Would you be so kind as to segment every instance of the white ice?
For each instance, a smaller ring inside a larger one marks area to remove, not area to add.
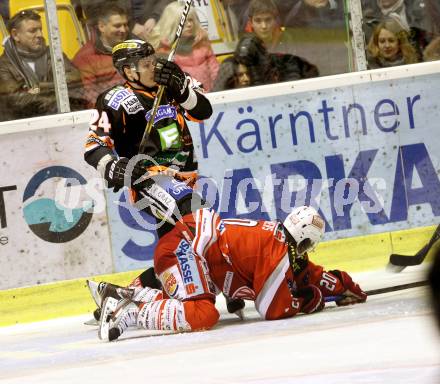
[[[247,302],[246,321],[241,321],[226,312],[224,303],[220,300],[221,319],[218,325],[210,331],[184,334],[151,336],[147,331],[135,330],[124,333],[118,341],[111,343],[100,341],[97,336],[97,328],[82,324],[91,317],[85,316],[0,328],[0,383],[46,384],[51,383],[178,383],[249,383],[341,384],[345,383],[428,384],[440,383],[440,334],[435,327],[428,299],[428,289],[423,287],[379,295],[371,296],[365,304],[339,308],[331,304],[322,312],[279,321],[261,321],[251,302]],[[425,279],[425,269],[412,267],[398,274],[380,271],[355,275],[365,290]]]

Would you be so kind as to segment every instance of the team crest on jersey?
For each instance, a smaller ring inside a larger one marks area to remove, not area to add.
[[[182,239],[177,247],[174,252],[177,258],[180,268],[183,279],[183,283],[186,293],[186,297],[191,297],[199,295],[204,293],[204,290],[194,253],[193,252],[191,246],[187,241]]]
[[[176,123],[173,123],[165,127],[156,129],[158,130],[162,150],[171,149],[179,149],[181,146],[180,133],[177,127]]]
[[[158,109],[154,119],[154,123],[156,123],[161,120],[167,118],[171,118],[175,120],[177,117],[177,111],[175,107],[170,105],[160,105]],[[152,110],[148,110],[150,111],[147,111],[145,117],[148,122],[151,118],[151,116]]]

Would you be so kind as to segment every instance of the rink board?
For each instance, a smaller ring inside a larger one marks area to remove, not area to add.
[[[418,65],[340,75],[228,92],[209,94],[215,110],[212,118],[200,124],[191,123],[202,179],[203,192],[224,217],[282,219],[294,205],[314,204],[326,220],[325,242],[321,244],[317,261],[354,271],[385,264],[390,253],[414,253],[428,240],[440,214],[439,161],[438,157],[440,109],[435,91],[440,88],[440,63],[423,63]],[[0,123],[1,162],[0,175],[0,254],[2,265],[0,272],[0,289],[9,289],[97,275],[143,269],[151,264],[156,238],[154,230],[145,229],[148,217],[136,217],[125,203],[125,194],[104,190],[97,180],[98,174],[83,161],[82,152],[91,111]],[[85,284],[83,279],[72,284]]]

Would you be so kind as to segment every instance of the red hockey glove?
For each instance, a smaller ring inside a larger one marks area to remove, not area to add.
[[[319,311],[323,309],[325,305],[324,297],[320,289],[316,286],[310,284],[299,289],[295,292],[295,296],[296,296],[302,301],[300,305],[300,312],[308,314]]]
[[[322,273],[322,278],[320,282],[320,286],[324,296],[337,295],[342,295],[345,297],[335,302],[339,306],[343,306],[358,303],[366,302],[367,296],[357,283],[355,283],[347,272],[338,270],[333,270]]]

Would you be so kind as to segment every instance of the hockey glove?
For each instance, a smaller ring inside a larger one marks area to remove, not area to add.
[[[106,164],[105,169],[104,177],[107,182],[109,187],[114,189],[112,190],[116,192],[121,188],[125,186],[125,176],[128,167],[129,159],[123,157],[123,158],[111,160]],[[141,178],[146,179],[148,173],[144,168],[137,164],[136,164],[132,170],[130,175],[127,174],[128,185],[126,185],[127,187],[137,189],[141,189],[146,186],[144,181],[136,182]]]
[[[345,297],[335,302],[339,306],[344,306],[357,303],[361,303],[366,302],[367,296],[357,283],[355,283],[347,272],[338,270],[333,270],[322,273],[322,278],[320,282],[321,289],[325,296],[332,295],[342,295]]]
[[[180,104],[184,102],[188,99],[189,95],[188,81],[185,75],[178,65],[171,61],[162,58],[158,58],[154,71],[154,81],[158,84],[163,85],[167,87],[167,95],[170,99],[174,99],[178,103]]]
[[[300,307],[300,312],[308,314],[320,311],[324,308],[325,304],[324,298],[319,288],[314,285],[310,284],[299,289],[295,292],[295,296],[299,298],[301,302]]]

